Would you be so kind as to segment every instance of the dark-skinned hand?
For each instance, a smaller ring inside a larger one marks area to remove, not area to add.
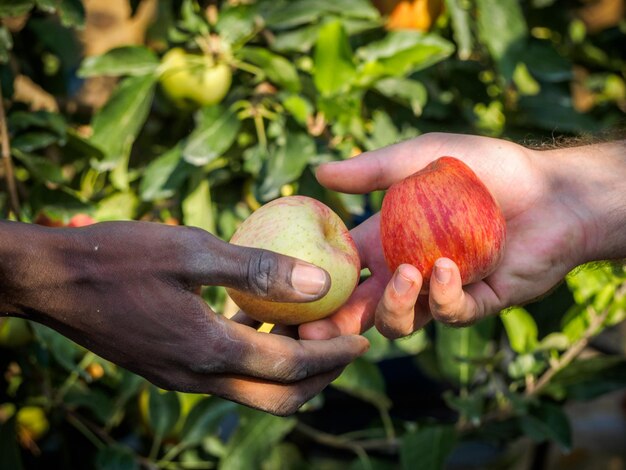
[[[202,230],[143,222],[105,222],[82,228],[50,228],[11,222],[0,222],[0,315],[18,316],[45,324],[97,354],[146,378],[159,387],[178,391],[213,394],[278,415],[290,415],[339,375],[343,368],[368,348],[368,341],[359,336],[340,336],[334,339],[301,341],[284,335],[261,333],[243,323],[229,320],[213,312],[198,294],[201,285],[217,285],[235,288],[278,301],[304,302],[318,299],[329,290],[330,281],[327,273],[305,262],[263,250],[238,247],[224,242]]]

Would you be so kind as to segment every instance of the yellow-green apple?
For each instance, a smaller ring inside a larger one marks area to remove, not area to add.
[[[160,76],[160,81],[164,91],[173,101],[183,106],[188,102],[203,106],[209,106],[220,102],[227,93],[230,88],[232,80],[232,73],[229,65],[223,62],[219,62],[209,55],[190,54],[180,48],[173,48],[164,55],[161,62],[162,72]]]
[[[231,239],[231,243],[242,246],[261,248],[297,258],[313,264],[326,270],[331,277],[331,287],[325,296],[318,300],[306,303],[280,302],[269,301],[234,289],[228,289],[230,296],[241,309],[254,319],[268,323],[293,325],[324,318],[336,310],[346,301],[357,285],[360,273],[360,259],[352,237],[340,217],[324,204],[312,198],[304,196],[287,196],[275,200],[261,207],[243,222]]]
[[[493,272],[500,262],[504,252],[506,232],[506,223],[498,203],[477,175],[464,162],[452,157],[441,157],[421,170],[391,186],[384,198],[381,213],[381,240],[386,261],[392,273],[401,264],[413,264],[422,274],[424,279],[423,292],[428,292],[430,279],[434,263],[440,257],[450,258],[458,265],[463,285],[479,281]]]

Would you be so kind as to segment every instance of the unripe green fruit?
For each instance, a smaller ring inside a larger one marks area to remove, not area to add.
[[[205,55],[190,54],[179,48],[172,48],[162,58],[162,70],[160,78],[160,82],[166,95],[176,103],[182,106],[189,102],[202,106],[209,106],[221,102],[228,92],[232,82],[232,73],[230,68],[226,63],[215,62],[211,56]]]

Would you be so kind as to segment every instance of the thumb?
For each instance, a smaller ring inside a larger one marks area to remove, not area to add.
[[[308,302],[316,300],[322,297],[329,291],[331,283],[329,274],[325,270],[314,265],[298,259],[267,250],[238,246],[218,240],[211,248],[212,253],[206,263],[198,267],[197,279],[201,285],[218,285],[246,292],[271,301],[294,302]]]

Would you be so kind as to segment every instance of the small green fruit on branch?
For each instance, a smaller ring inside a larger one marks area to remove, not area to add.
[[[423,292],[427,292],[434,263],[440,256],[452,259],[459,267],[463,285],[481,280],[494,271],[500,262],[504,253],[506,230],[505,219],[497,202],[484,184],[466,164],[453,157],[441,157],[424,168],[390,187],[384,199],[381,214],[381,239],[385,258],[390,269],[393,273],[401,263],[413,264],[422,273],[424,280]]]

